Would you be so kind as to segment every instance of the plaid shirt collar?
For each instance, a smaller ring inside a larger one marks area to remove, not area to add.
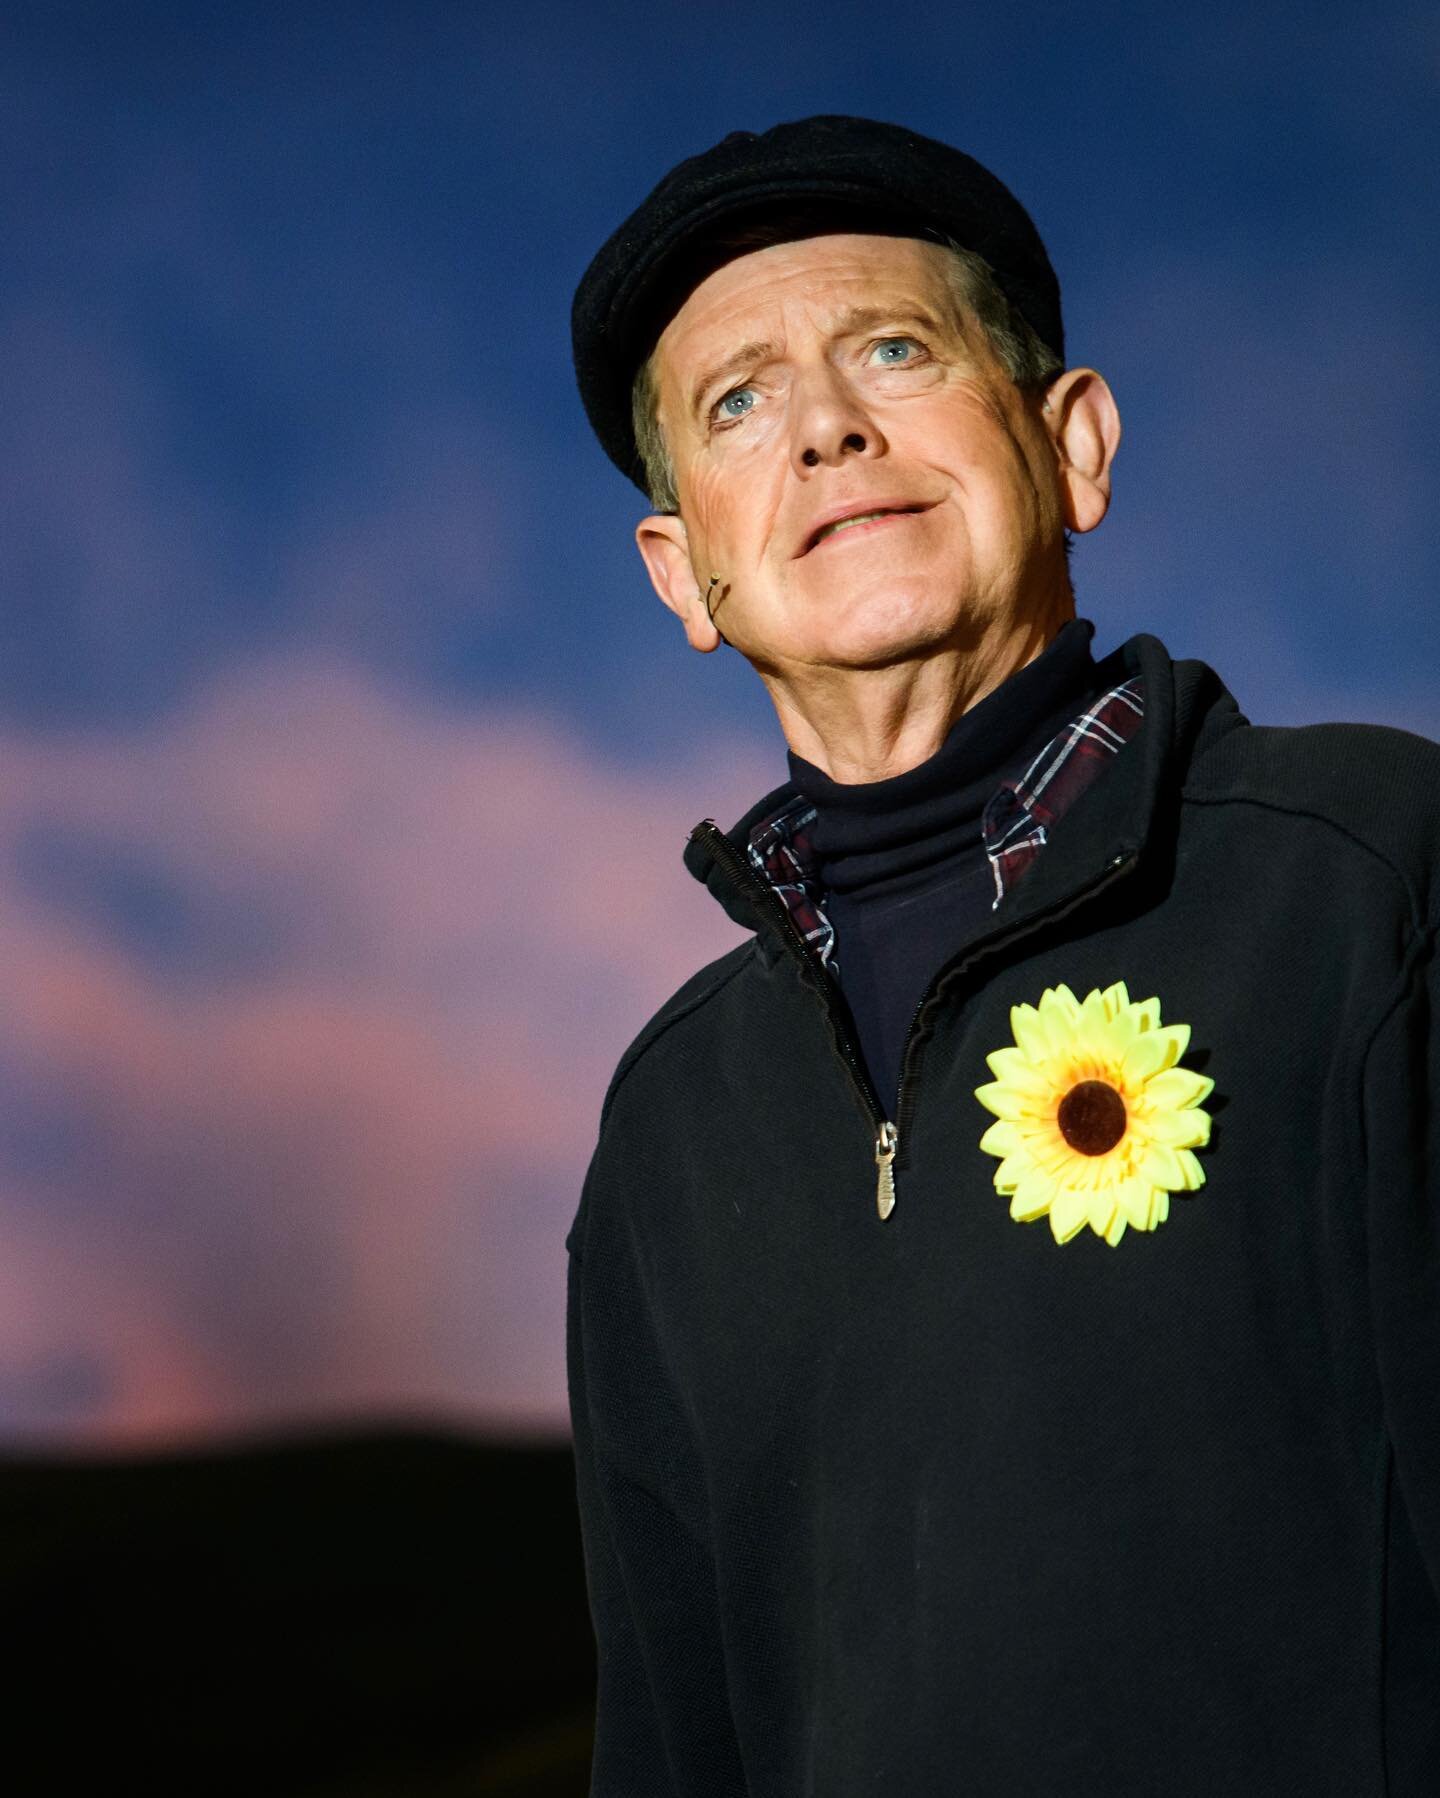
[[[1034,862],[1048,840],[1048,832],[1140,728],[1144,711],[1143,680],[1136,676],[1106,692],[1051,739],[1018,778],[1002,782],[986,805],[982,818],[982,839],[995,882],[994,909]],[[823,910],[811,833],[817,808],[802,794],[796,794],[750,829],[747,849],[752,864],[782,898],[794,922],[827,966],[834,948],[835,933]]]

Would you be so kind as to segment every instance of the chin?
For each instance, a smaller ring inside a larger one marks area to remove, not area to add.
[[[832,603],[814,659],[836,666],[860,667],[885,665],[912,657],[956,639],[979,621],[951,582],[939,591],[931,580],[922,578],[912,583],[892,584],[849,596],[837,606]]]

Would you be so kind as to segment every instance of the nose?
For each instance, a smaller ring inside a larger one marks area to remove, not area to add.
[[[842,438],[840,444],[840,452],[850,451],[863,452],[867,446],[866,438],[860,431],[850,431]],[[839,457],[828,458],[813,445],[808,445],[801,453],[802,465],[813,468],[826,460],[839,460]]]
[[[855,392],[836,370],[814,371],[808,379],[797,384],[793,399],[792,460],[798,471],[839,465],[849,456],[872,457],[884,453],[885,442],[877,424],[860,403]]]

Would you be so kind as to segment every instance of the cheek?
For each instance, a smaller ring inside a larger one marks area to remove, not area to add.
[[[761,472],[755,464],[745,469],[713,466],[694,472],[685,504],[686,522],[696,553],[710,558],[718,570],[726,560],[735,571],[752,568],[764,554],[767,538],[767,522],[773,515],[772,482],[756,478]]]
[[[1003,417],[995,416],[984,419],[984,426],[960,446],[963,485],[973,498],[973,523],[988,535],[1006,536],[1028,532],[1043,514],[1042,485],[1025,446]]]

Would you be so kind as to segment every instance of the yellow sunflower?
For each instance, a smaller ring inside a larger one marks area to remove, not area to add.
[[[1015,1043],[986,1056],[995,1080],[976,1089],[976,1098],[999,1119],[982,1135],[981,1149],[1002,1159],[993,1179],[1016,1221],[1031,1222],[1047,1214],[1056,1242],[1066,1242],[1086,1224],[1115,1247],[1128,1225],[1151,1231],[1168,1217],[1170,1191],[1192,1192],[1204,1184],[1205,1173],[1193,1151],[1209,1140],[1211,1118],[1200,1106],[1213,1089],[1213,1080],[1176,1065],[1190,1043],[1188,1024],[1161,1025],[1158,999],[1131,1002],[1123,981],[1078,1000],[1063,983],[1044,992],[1037,1007],[1020,1003],[1010,1011]]]

